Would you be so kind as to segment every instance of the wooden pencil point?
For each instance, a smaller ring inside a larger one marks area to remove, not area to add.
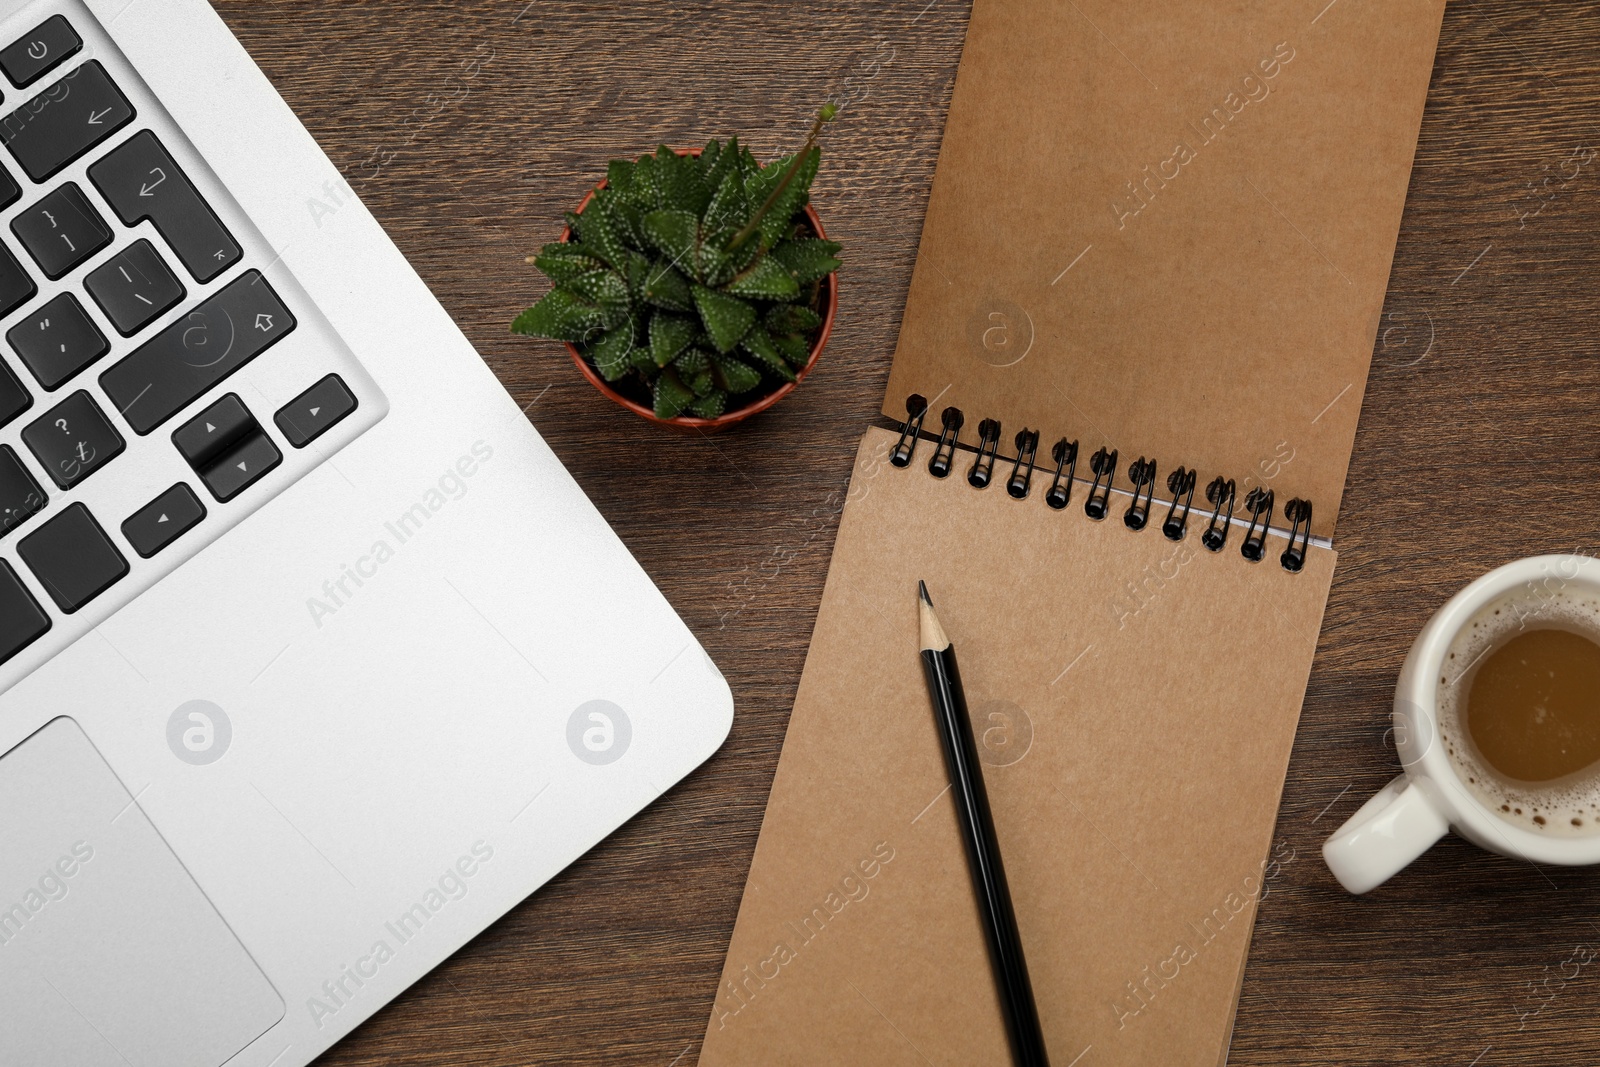
[[[919,582],[920,649],[936,651],[949,647],[951,643],[937,617],[927,593],[925,585]]]

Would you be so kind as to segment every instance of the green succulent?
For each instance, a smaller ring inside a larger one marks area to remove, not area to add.
[[[803,214],[820,160],[816,136],[833,111],[822,110],[802,151],[761,166],[736,138],[709,142],[698,156],[677,154],[665,146],[635,161],[611,160],[606,183],[580,213],[567,213],[571,240],[546,245],[529,261],[550,278],[555,288],[512,322],[512,332],[572,343],[608,383],[633,379],[648,389],[658,418],[686,414],[712,419],[727,411],[731,400],[767,385],[790,382],[809,359],[813,336],[820,327],[820,285],[839,265],[839,244],[815,237]]]

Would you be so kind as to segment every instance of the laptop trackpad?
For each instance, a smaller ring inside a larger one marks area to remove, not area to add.
[[[58,717],[0,759],[0,1006],[0,1063],[124,1067],[217,1067],[283,1017],[283,1002],[75,721]]]

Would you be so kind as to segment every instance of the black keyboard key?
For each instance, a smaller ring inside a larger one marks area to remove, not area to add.
[[[33,297],[37,291],[37,287],[28,273],[6,247],[0,244],[0,317],[7,315]]]
[[[246,437],[261,432],[260,426],[236,394],[227,394],[174,432],[173,441],[179,451],[194,469],[199,471],[212,464],[226,451]]]
[[[8,661],[50,630],[51,621],[25,587],[9,564],[0,559],[0,666]]]
[[[11,370],[4,363],[0,361],[0,430],[32,406],[32,398]]]
[[[222,457],[199,473],[207,487],[220,502],[228,502],[280,464],[282,455],[264,432],[259,431],[247,437]]]
[[[35,183],[47,179],[132,120],[135,110],[113,83],[99,62],[91,59],[0,120],[0,141],[4,143]]]
[[[43,508],[48,498],[11,448],[0,445],[0,536],[7,534]]]
[[[123,534],[141,558],[150,558],[169,546],[185,533],[200,523],[208,513],[199,498],[187,484],[179,482],[125,521],[121,527]]]
[[[71,293],[63,293],[34,311],[6,333],[6,339],[46,390],[55,390],[109,351],[109,343]]]
[[[48,278],[59,279],[112,241],[112,232],[99,213],[90,203],[76,184],[68,182],[16,216],[12,223],[13,233],[34,258]]]
[[[338,375],[330,374],[277,412],[275,418],[276,425],[293,447],[301,449],[319,437],[356,410],[358,402]]]
[[[60,609],[68,615],[76,612],[129,573],[129,565],[83,503],[75,503],[18,542],[18,553]]]
[[[61,489],[71,489],[125,450],[125,443],[87,392],[79,390],[23,430],[22,437],[41,464]]]
[[[140,131],[89,168],[89,176],[125,224],[131,225],[148,218],[197,280],[205,283],[239,260],[243,252],[152,132]]]
[[[146,435],[294,329],[295,320],[259,272],[250,269],[102,374],[99,380],[113,403],[139,435]]]
[[[9,46],[0,51],[0,68],[14,85],[20,88],[31,84],[81,49],[82,41],[63,16],[55,15]]]
[[[177,304],[185,295],[185,289],[148,240],[140,239],[85,276],[85,287],[118,331],[125,337],[136,333],[155,318]]]
[[[7,207],[18,200],[21,195],[21,190],[19,185],[4,168],[0,168],[0,209]]]

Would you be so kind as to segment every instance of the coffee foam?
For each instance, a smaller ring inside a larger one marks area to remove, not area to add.
[[[1505,778],[1486,763],[1477,750],[1466,727],[1467,700],[1478,664],[1522,632],[1540,629],[1563,629],[1600,644],[1600,593],[1552,578],[1540,585],[1530,584],[1487,604],[1459,631],[1446,652],[1436,692],[1440,738],[1463,785],[1485,808],[1513,825],[1549,836],[1579,837],[1600,834],[1600,763],[1565,777],[1547,782],[1525,783]]]

